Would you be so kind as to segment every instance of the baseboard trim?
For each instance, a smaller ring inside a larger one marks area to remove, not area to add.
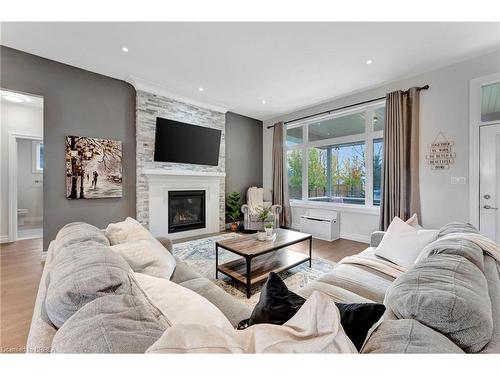
[[[8,242],[8,238],[9,239],[7,235],[4,236],[3,234],[1,237],[0,235],[0,243],[4,243]]]
[[[369,244],[370,242],[370,236],[368,235],[357,234],[351,233],[341,232],[340,235],[341,238],[344,239],[360,242],[361,242]]]
[[[340,234],[340,238],[354,241],[361,242],[369,244],[370,242],[370,235],[365,235],[352,233],[342,232]],[[298,224],[296,224],[292,223],[291,227],[292,229],[300,231],[300,228]]]

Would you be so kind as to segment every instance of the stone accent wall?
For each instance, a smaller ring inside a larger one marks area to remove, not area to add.
[[[148,182],[143,170],[150,168],[163,168],[169,170],[186,170],[210,172],[225,172],[225,114],[178,101],[162,96],[142,91],[137,91],[136,116],[136,162],[137,170],[136,177],[137,181],[136,194],[137,220],[145,226],[149,226],[149,209]],[[165,118],[201,126],[222,130],[219,159],[218,166],[209,166],[162,162],[154,162],[154,152],[156,121],[157,117]],[[219,225],[221,230],[225,230],[225,178],[220,178],[220,210]]]

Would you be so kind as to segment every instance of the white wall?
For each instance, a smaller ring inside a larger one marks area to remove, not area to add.
[[[24,221],[26,225],[41,225],[43,221],[43,184],[35,181],[43,181],[43,173],[33,171],[32,158],[34,157],[33,152],[32,140],[26,139],[20,139],[17,144],[18,152],[18,169],[17,173],[18,177],[18,208],[23,208],[28,209],[28,213],[24,216]]]
[[[1,109],[0,126],[1,130],[0,135],[1,155],[0,168],[0,239],[5,240],[8,235],[8,137],[9,133],[13,132],[18,133],[28,134],[39,137],[43,137],[43,109],[36,107],[11,103],[4,100],[0,101]]]
[[[337,99],[309,108],[268,120],[263,122],[263,185],[268,188],[272,188],[272,130],[266,127],[280,121],[285,121],[346,105],[383,96],[388,92],[405,89],[414,86],[430,85],[430,89],[421,93],[420,124],[420,179],[422,210],[422,222],[425,227],[438,228],[452,220],[469,221],[468,193],[468,154],[469,110],[468,106],[469,94],[469,80],[479,77],[500,72],[500,50],[492,53],[429,72]],[[440,130],[450,139],[455,141],[456,155],[455,164],[448,170],[432,171],[425,161],[428,143],[432,142]],[[341,224],[346,233],[356,234],[366,238],[378,225],[378,217],[364,218],[361,222],[359,215],[342,215]],[[451,176],[467,177],[466,185],[451,185]],[[293,209],[291,214],[296,216],[299,210]]]

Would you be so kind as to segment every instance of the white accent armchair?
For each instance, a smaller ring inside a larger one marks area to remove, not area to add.
[[[247,204],[242,205],[241,210],[244,215],[244,230],[264,230],[264,225],[258,218],[256,210],[257,207],[250,206],[252,201],[249,197],[249,193],[252,187],[247,190]],[[263,189],[263,207],[271,207],[272,212],[271,219],[273,223],[275,228],[279,228],[279,219],[282,209],[281,205],[272,205],[272,196],[271,191],[267,189]]]

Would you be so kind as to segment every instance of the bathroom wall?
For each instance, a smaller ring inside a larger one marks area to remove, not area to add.
[[[16,104],[1,100],[1,119],[0,123],[1,133],[0,143],[1,153],[0,168],[1,172],[0,185],[0,205],[2,209],[0,211],[0,241],[6,241],[8,237],[8,143],[9,133],[15,133],[26,134],[38,137],[43,137],[43,108],[40,106],[34,106],[22,104]]]
[[[26,139],[20,139],[17,144],[18,152],[18,179],[18,209],[29,209],[24,218],[24,224],[28,226],[41,226],[43,221],[43,173],[35,172],[32,164],[33,156],[33,141]]]

